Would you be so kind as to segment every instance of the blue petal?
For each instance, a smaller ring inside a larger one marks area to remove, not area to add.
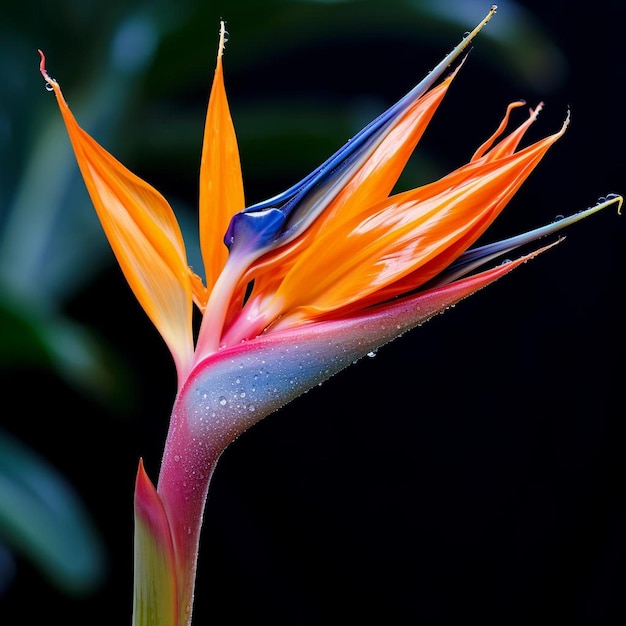
[[[230,248],[234,242],[246,241],[248,245],[257,248],[264,248],[271,244],[274,238],[274,234],[280,232],[283,228],[286,218],[286,214],[282,211],[276,208],[266,208],[247,213],[238,213],[232,218],[228,228],[225,240],[226,245]]]
[[[458,257],[454,263],[429,286],[447,284],[456,280],[483,266],[490,261],[520,247],[557,232],[609,206],[616,204],[620,213],[623,200],[621,196],[614,194],[608,194],[607,196],[600,198],[595,205],[570,216],[566,217],[560,217],[551,223],[503,240],[482,246],[470,249]]]

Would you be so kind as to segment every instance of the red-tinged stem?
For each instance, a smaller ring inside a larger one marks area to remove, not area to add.
[[[210,481],[218,460],[225,446],[212,446],[210,442],[194,436],[191,432],[189,422],[182,408],[180,393],[173,408],[170,424],[170,428],[162,461],[157,490],[167,512],[176,557],[179,605],[179,625],[191,624],[191,619],[197,564],[198,549],[203,516]]]

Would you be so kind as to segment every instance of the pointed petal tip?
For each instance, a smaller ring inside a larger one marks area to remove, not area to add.
[[[618,215],[621,215],[624,198],[620,194],[610,193],[605,197],[605,201],[611,204],[617,202],[617,209]]]
[[[487,14],[483,19],[473,30],[465,34],[462,41],[443,59],[442,63],[446,62],[449,64],[457,58],[468,48],[471,43],[496,13],[498,8],[494,3]]]
[[[47,75],[45,64],[46,62],[45,56],[42,50],[38,49],[37,51],[40,56],[40,71],[45,78]]]
[[[140,458],[137,471],[135,485],[135,501],[136,513],[142,513],[144,517],[149,517],[151,512],[156,505],[160,510],[162,506],[159,497],[153,484],[146,472],[142,457]]]
[[[138,464],[138,468],[136,478],[136,484],[144,484],[145,480],[149,481],[145,468],[142,457],[140,457]]]
[[[225,22],[222,18],[220,21],[219,39],[218,50],[218,60],[222,57],[225,49],[225,45],[229,38],[229,34],[226,28]]]
[[[56,80],[50,76],[46,68],[46,59],[45,55],[41,49],[37,49],[38,53],[40,57],[40,61],[39,68],[40,72],[44,79],[46,83],[46,89],[49,91],[55,91],[59,97],[60,95],[60,91],[59,86]]]

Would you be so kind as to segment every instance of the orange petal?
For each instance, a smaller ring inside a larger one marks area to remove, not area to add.
[[[296,319],[312,319],[341,308],[362,309],[419,287],[448,266],[481,235],[497,216],[550,147],[565,130],[565,124],[561,131],[517,153],[493,161],[489,156],[467,165],[434,183],[393,197],[372,208],[369,217],[356,216],[346,222],[328,223],[326,229],[299,257],[271,298],[272,316],[292,316]]]
[[[326,223],[348,220],[353,216],[364,212],[377,202],[386,198],[392,190],[404,168],[445,95],[451,83],[460,68],[460,66],[437,86],[418,99],[402,116],[395,124],[393,128],[340,192],[324,214],[315,224],[315,231],[323,230]]]
[[[200,243],[205,269],[207,290],[210,292],[226,262],[228,252],[223,239],[232,215],[244,209],[245,203],[242,176],[238,146],[225,91],[223,75],[222,58],[225,40],[225,29],[222,21],[217,63],[206,117],[200,175],[199,205],[200,215]]]
[[[524,105],[524,101],[519,101],[510,104],[507,108],[506,114],[497,130],[476,152],[469,162],[474,162],[484,158],[490,160],[494,160],[513,153],[517,148],[523,136],[530,126],[536,119],[543,106],[542,102],[534,109],[529,110],[529,118],[514,131],[492,148],[491,146],[504,130],[509,120],[512,109]]]
[[[246,283],[255,279],[255,294],[274,291],[285,275],[308,246],[315,245],[315,241],[328,229],[337,230],[344,224],[362,220],[362,215],[370,210],[372,205],[387,198],[447,91],[459,67],[440,84],[416,100],[395,123],[393,127],[346,183],[322,214],[295,240],[269,253],[255,263],[242,282],[240,289],[245,289]]]
[[[157,191],[126,168],[79,127],[64,99],[59,85],[45,71],[45,59],[42,53],[41,71],[48,84],[54,91],[85,183],[106,235],[130,287],[168,346],[175,360],[180,382],[184,379],[193,353],[191,275],[179,226],[169,204]]]

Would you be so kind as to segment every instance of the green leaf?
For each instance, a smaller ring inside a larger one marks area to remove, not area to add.
[[[104,552],[98,535],[87,514],[69,485],[50,467],[29,450],[7,434],[0,431],[0,536],[14,549],[30,559],[53,584],[68,593],[81,594],[89,592],[96,588],[103,579],[104,571]]]
[[[94,333],[69,319],[53,312],[46,313],[44,306],[20,300],[0,288],[0,369],[24,369],[40,367],[48,367],[72,386],[92,396],[112,404],[121,414],[125,409],[133,375],[118,356]]]

